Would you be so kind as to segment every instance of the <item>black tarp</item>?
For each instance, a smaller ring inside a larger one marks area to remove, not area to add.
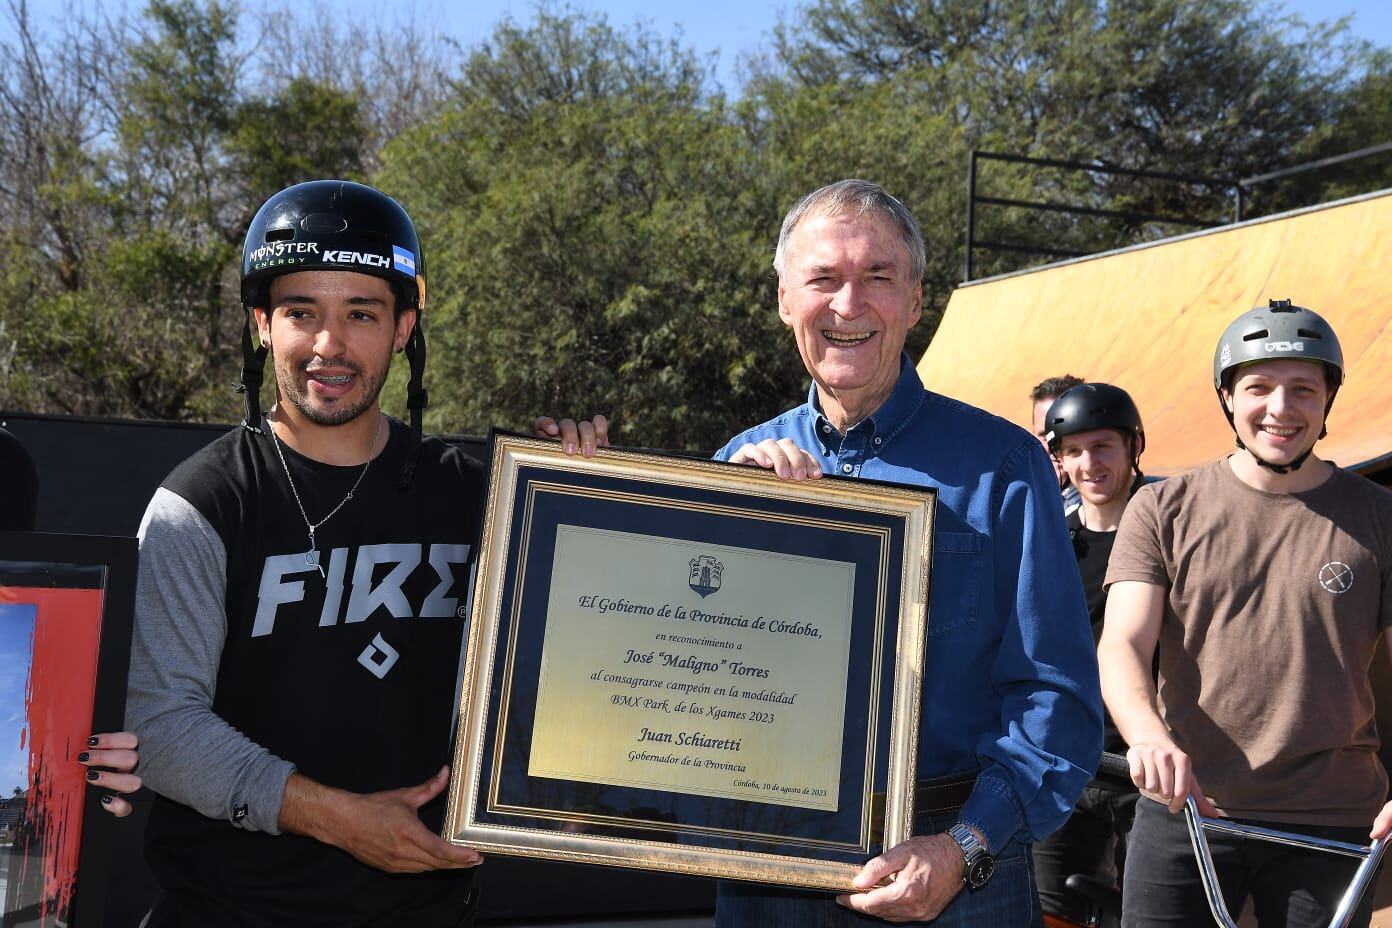
[[[135,536],[146,504],[169,470],[233,426],[7,413],[0,413],[0,425],[16,436],[35,460],[40,478],[35,530],[45,532]],[[591,920],[632,916],[653,917],[706,914],[714,909],[714,884],[709,880],[491,855],[478,873],[482,892],[480,922]],[[132,817],[112,824],[116,835],[116,855],[105,912],[108,926],[138,925],[155,890],[144,867],[140,836],[149,805],[149,796],[136,796]],[[486,458],[487,439],[467,436],[445,436],[476,458]]]

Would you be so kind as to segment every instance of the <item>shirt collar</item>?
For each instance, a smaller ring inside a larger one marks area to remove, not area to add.
[[[906,353],[901,352],[899,375],[894,388],[885,402],[854,428],[863,428],[867,422],[873,433],[887,439],[902,428],[915,414],[923,402],[925,390],[913,364]],[[819,435],[829,434],[823,429],[823,425],[832,425],[822,413],[815,380],[809,389],[808,404],[815,414],[816,430]]]

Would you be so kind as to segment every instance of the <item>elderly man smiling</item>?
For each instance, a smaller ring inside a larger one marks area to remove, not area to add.
[[[1100,696],[1086,609],[1067,537],[1053,468],[1038,441],[1027,432],[991,414],[925,389],[903,349],[907,330],[919,321],[925,248],[916,220],[901,203],[872,182],[845,180],[814,191],[796,204],[784,219],[775,257],[780,318],[791,328],[813,384],[805,403],[732,439],[716,457],[774,469],[782,478],[803,479],[828,474],[934,487],[938,495],[919,763],[920,789],[936,799],[915,820],[915,837],[866,863],[855,884],[862,892],[838,896],[729,883],[719,889],[718,926],[862,925],[882,919],[945,926],[1042,925],[1028,848],[1064,822],[1098,761],[1101,739]]]

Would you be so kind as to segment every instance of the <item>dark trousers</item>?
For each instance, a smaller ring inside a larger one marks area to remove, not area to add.
[[[1132,826],[1138,794],[1132,790],[1088,786],[1084,790],[1076,809],[1062,828],[1034,846],[1033,853],[1041,903],[1045,913],[1064,917],[1077,922],[1085,922],[1089,913],[1086,901],[1069,892],[1064,885],[1068,875],[1080,874],[1120,887],[1123,873],[1127,838]]]
[[[1207,832],[1207,837],[1225,904],[1235,920],[1249,896],[1260,928],[1326,928],[1359,863],[1346,856],[1289,847],[1240,836]],[[1173,815],[1160,803],[1141,797],[1129,842],[1123,894],[1123,927],[1150,928],[1157,926],[1204,926],[1214,924],[1206,898],[1183,814]],[[1265,822],[1243,822],[1354,844],[1368,844],[1368,827],[1317,827]],[[1371,918],[1374,893],[1369,887],[1350,925],[1367,927]]]

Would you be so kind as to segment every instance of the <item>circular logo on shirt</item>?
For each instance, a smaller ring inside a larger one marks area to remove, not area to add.
[[[1338,595],[1345,593],[1353,586],[1354,576],[1352,568],[1344,562],[1336,561],[1331,561],[1321,567],[1318,574],[1319,583],[1325,590],[1333,594]]]

